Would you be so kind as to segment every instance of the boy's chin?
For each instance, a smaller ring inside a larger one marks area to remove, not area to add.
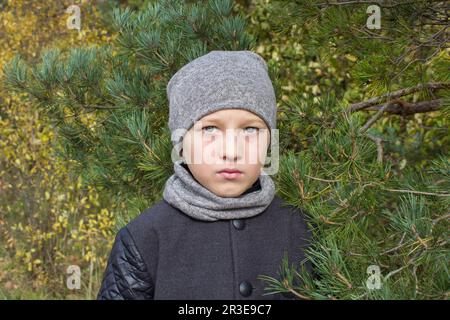
[[[236,189],[235,187],[233,188],[220,188],[212,190],[210,188],[210,190],[218,196],[222,197],[227,198],[239,197],[245,190],[245,188],[240,189],[242,188]]]

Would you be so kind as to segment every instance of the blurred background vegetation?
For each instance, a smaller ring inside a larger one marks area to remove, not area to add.
[[[21,95],[2,89],[0,97],[0,213],[0,298],[28,299],[72,297],[64,284],[67,276],[66,269],[69,264],[80,265],[83,278],[89,279],[72,298],[91,298],[96,294],[108,251],[112,242],[114,215],[111,203],[92,188],[81,188],[79,177],[69,175],[71,163],[56,157],[54,145],[55,135],[54,129],[35,107]],[[0,65],[11,59],[14,54],[20,54],[35,64],[42,51],[53,46],[64,48],[89,44],[101,44],[109,42],[113,37],[104,26],[101,17],[101,7],[90,1],[83,1],[83,26],[80,31],[67,29],[66,22],[69,14],[64,11],[74,1],[0,1],[0,12]]]

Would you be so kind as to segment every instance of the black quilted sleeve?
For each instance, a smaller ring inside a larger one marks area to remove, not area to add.
[[[103,277],[102,284],[97,296],[97,300],[146,300],[153,299],[154,285],[143,259],[139,252],[133,239],[127,227],[123,227],[117,234],[113,245]]]

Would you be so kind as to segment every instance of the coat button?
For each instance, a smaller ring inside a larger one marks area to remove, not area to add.
[[[251,283],[247,281],[242,281],[239,285],[239,291],[242,296],[247,297],[251,295],[253,289]]]
[[[241,230],[245,228],[245,221],[241,219],[236,219],[232,221],[233,225],[236,229]]]

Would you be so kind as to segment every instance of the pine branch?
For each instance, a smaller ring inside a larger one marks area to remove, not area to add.
[[[362,133],[368,130],[370,127],[372,125],[381,118],[384,112],[387,108],[388,107],[388,103],[386,103],[379,109],[375,115],[371,117],[361,129],[360,127],[360,133]]]
[[[416,86],[408,88],[401,89],[393,92],[376,97],[374,97],[366,101],[352,104],[349,106],[348,111],[353,112],[368,108],[375,105],[389,97],[395,99],[407,95],[426,89],[429,90],[450,89],[450,83],[428,83],[426,84],[420,84]]]
[[[374,141],[377,147],[377,162],[381,163],[383,160],[383,147],[382,142],[385,141],[381,138],[374,136],[370,134],[367,134],[368,137],[373,141]]]
[[[412,190],[402,189],[396,189],[384,188],[384,190],[395,192],[407,193],[423,195],[437,196],[448,197],[450,196],[450,193],[444,193],[446,192],[438,193],[428,192]]]
[[[388,8],[393,8],[399,6],[408,5],[417,3],[418,2],[413,0],[411,1],[404,1],[395,3],[394,1],[378,0],[353,0],[351,1],[344,0],[340,1],[328,1],[325,3],[318,3],[317,6],[323,8],[334,6],[348,5],[361,4],[368,5],[375,4],[381,7]],[[428,2],[444,2],[441,0],[432,0]]]
[[[407,115],[418,113],[423,113],[435,111],[440,110],[442,106],[443,99],[435,99],[437,100],[423,101],[415,103],[409,103],[405,101],[396,100],[387,104],[387,108],[384,111],[390,114]],[[383,107],[380,105],[366,108],[365,110],[370,111],[378,111]]]

